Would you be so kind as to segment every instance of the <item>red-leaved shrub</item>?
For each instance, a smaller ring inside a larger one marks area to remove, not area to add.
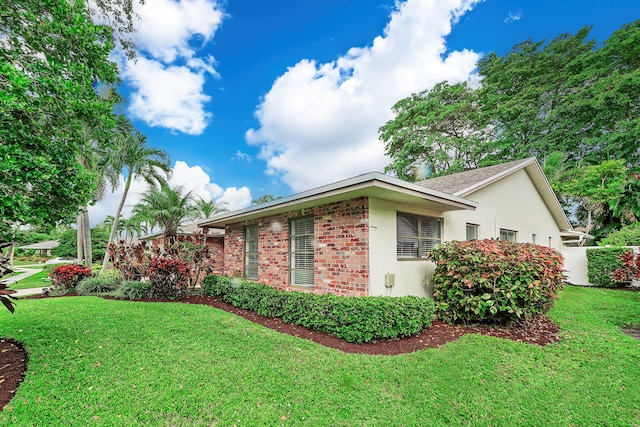
[[[631,252],[626,252],[618,256],[622,266],[614,271],[611,276],[613,281],[617,283],[627,282],[631,282],[635,279],[640,279],[640,254],[635,254]]]
[[[67,291],[73,290],[78,283],[83,279],[91,276],[91,268],[78,264],[69,264],[65,265],[56,266],[49,275],[51,279],[52,285],[60,289]]]
[[[561,288],[564,280],[562,254],[551,248],[528,243],[518,243],[494,240],[479,240],[475,241],[456,241],[448,242],[431,251],[430,258],[437,263],[433,279],[436,314],[441,320],[451,323],[457,322],[470,323],[512,323],[535,314],[548,311]]]
[[[164,298],[178,298],[184,295],[188,287],[190,275],[190,263],[176,259],[161,257],[150,259],[148,273],[148,277],[151,284],[151,292],[153,297]]]

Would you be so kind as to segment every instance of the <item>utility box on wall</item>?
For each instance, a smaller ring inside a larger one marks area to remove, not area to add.
[[[395,284],[395,274],[391,273],[386,273],[385,276],[385,287],[388,288],[392,288]]]

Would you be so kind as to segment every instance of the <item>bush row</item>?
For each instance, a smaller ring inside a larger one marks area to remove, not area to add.
[[[205,295],[214,296],[239,308],[250,310],[266,317],[278,318],[287,323],[292,323],[330,334],[345,341],[359,343],[405,337],[419,334],[422,330],[430,325],[433,318],[434,309],[433,300],[411,296],[403,297],[353,297],[282,291],[269,286],[240,279],[211,275],[203,278],[202,285]]]
[[[437,264],[433,278],[434,286],[434,297],[436,314],[441,320],[451,323],[459,322],[468,323],[512,323],[532,315],[549,311],[563,284],[563,256],[557,251],[548,247],[531,244],[492,240],[477,240],[475,241],[453,241],[445,243],[430,252],[430,258]]]

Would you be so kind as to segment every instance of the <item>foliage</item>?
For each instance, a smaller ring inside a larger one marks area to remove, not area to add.
[[[205,294],[215,296],[239,308],[250,310],[266,317],[280,317],[284,322],[296,324],[333,335],[346,341],[359,343],[404,337],[418,334],[425,328],[430,326],[433,316],[433,303],[431,299],[414,297],[347,297],[328,294],[320,295],[310,293],[281,291],[269,286],[238,279],[234,279],[212,275],[203,279],[202,285]]]
[[[153,189],[157,184],[164,185],[171,171],[169,157],[165,151],[148,146],[145,136],[138,132],[132,133],[123,132],[119,134],[113,146],[108,148],[101,154],[100,169],[104,171],[104,175],[109,181],[113,189],[118,187],[121,173],[126,173],[123,193],[114,218],[108,241],[110,243],[114,242],[121,212],[127,197],[133,179],[138,177],[143,179]],[[103,260],[102,271],[106,270],[109,259],[109,251],[107,251]]]
[[[637,222],[623,227],[619,230],[612,232],[598,242],[598,246],[640,246],[640,222]]]
[[[384,171],[390,171],[400,178],[412,181],[427,178],[426,173],[421,171],[423,165],[427,165],[435,175],[457,172],[476,167],[486,154],[486,145],[491,135],[487,122],[478,109],[478,92],[470,88],[466,82],[450,85],[446,82],[441,82],[432,89],[415,94],[397,102],[392,108],[395,117],[379,129],[380,139],[385,145],[385,153],[394,160]]]
[[[117,291],[118,295],[126,299],[135,301],[139,300],[152,298],[152,294],[151,283],[147,281],[134,281],[126,280],[121,283]]]
[[[111,28],[94,24],[88,15],[83,2],[60,0],[20,0],[3,2],[1,30],[4,42],[0,45],[0,203],[0,235],[6,236],[6,223],[36,224],[70,222],[75,218],[79,206],[83,206],[94,197],[96,184],[94,175],[78,162],[78,156],[88,145],[90,139],[105,141],[104,130],[110,128],[113,122],[112,108],[118,100],[117,96],[105,98],[96,95],[93,85],[97,80],[111,85],[117,81],[116,65],[107,58],[114,47]]]
[[[199,216],[198,208],[194,205],[195,200],[191,191],[185,193],[183,186],[170,187],[167,185],[163,185],[159,188],[151,187],[143,194],[140,202],[134,206],[133,213],[145,217],[151,227],[157,225],[163,228],[165,239],[165,244],[169,246],[173,245],[176,241],[179,226],[186,220],[197,219]]]
[[[224,207],[224,203],[220,204],[216,204],[213,200],[207,201],[199,197],[194,200],[200,218],[209,218],[215,214],[225,212],[229,212],[229,210]]]
[[[12,274],[14,271],[11,269],[10,258],[3,253],[2,249],[11,246],[16,242],[1,242],[0,245],[0,301],[12,314],[14,311],[14,303],[10,300],[15,298],[10,295],[14,291],[10,290],[7,290],[7,286],[6,282],[1,279],[6,275]]]
[[[149,257],[146,251],[146,241],[142,241],[134,246],[125,245],[124,241],[120,241],[118,245],[110,244],[107,249],[109,256],[113,261],[113,267],[120,272],[123,279],[130,281],[141,280],[148,277]],[[100,275],[105,274],[108,270],[102,269]]]
[[[75,258],[77,253],[77,234],[76,230],[68,228],[60,234],[58,240],[60,244],[57,248],[52,249],[51,254],[56,257],[60,257]],[[100,258],[104,256],[108,235],[108,231],[100,227],[94,227],[91,232],[92,252],[95,256]]]
[[[563,285],[563,257],[559,252],[551,248],[533,244],[491,240],[475,240],[473,241],[453,241],[445,243],[432,250],[428,256],[436,263],[433,279],[435,308],[438,318],[449,323],[461,322],[468,323],[486,322],[491,323],[506,323],[518,321],[539,313],[546,313],[551,307]]]
[[[630,252],[626,252],[618,256],[622,267],[617,268],[612,274],[612,280],[617,283],[626,282],[631,282],[640,279],[640,254]]]
[[[76,285],[75,290],[78,295],[99,295],[117,290],[119,286],[119,282],[113,279],[109,279],[100,277],[89,277],[82,280]]]
[[[614,271],[621,267],[620,256],[628,252],[632,252],[632,250],[627,248],[613,247],[604,247],[602,248],[590,248],[586,250],[587,264],[587,273],[589,282],[594,286],[601,287],[615,287],[619,285],[611,278]]]
[[[283,196],[275,196],[268,194],[264,195],[252,200],[251,205],[257,205],[266,203],[280,199]]]
[[[148,272],[148,276],[151,287],[151,293],[153,297],[160,298],[179,298],[185,295],[189,283],[190,271],[190,267],[189,263],[176,259],[161,257],[151,258]]]
[[[63,291],[73,290],[80,281],[85,278],[91,277],[91,268],[77,264],[67,264],[65,265],[59,265],[53,269],[49,276],[51,279],[53,286]]]
[[[119,269],[113,268],[112,268],[100,273],[98,277],[102,279],[111,280],[117,282],[118,284],[122,282],[123,280],[123,276]]]

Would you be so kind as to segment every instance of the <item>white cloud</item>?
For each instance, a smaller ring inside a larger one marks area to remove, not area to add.
[[[312,60],[301,61],[276,80],[271,89],[264,97],[256,112],[261,127],[247,131],[246,139],[251,144],[260,146],[262,157],[267,161],[269,173],[280,176],[295,192],[373,170],[383,170],[390,160],[385,157],[383,144],[378,140],[377,129],[392,117],[391,108],[395,102],[411,94],[428,88],[445,79],[452,83],[469,79],[479,58],[478,54],[469,51],[453,52],[444,57],[446,49],[444,37],[450,33],[452,23],[481,0],[410,0],[398,4],[382,36],[376,37],[371,46],[352,49],[332,63],[319,64]]]
[[[250,205],[252,198],[250,190],[246,186],[241,188],[231,187],[224,189],[215,183],[211,182],[210,177],[199,165],[191,166],[182,161],[177,161],[172,170],[172,176],[169,182],[170,186],[182,186],[185,191],[191,191],[193,195],[201,197],[207,201],[214,200],[216,204],[231,210],[241,209]],[[118,188],[113,192],[107,190],[101,200],[95,205],[89,208],[90,221],[93,226],[103,221],[109,215],[114,216],[122,196],[124,185],[124,179],[121,175]],[[130,218],[133,206],[140,201],[143,193],[148,190],[148,185],[142,180],[133,180],[121,217]]]
[[[215,59],[209,55],[202,57],[198,55],[198,49],[212,39],[220,25],[224,16],[216,0],[151,0],[140,6],[134,1],[141,19],[134,22],[137,32],[133,35],[138,55],[135,61],[126,59],[120,51],[113,57],[119,64],[122,80],[131,86],[129,113],[135,118],[142,120],[151,126],[158,126],[192,135],[199,135],[204,131],[211,116],[205,109],[205,105],[211,98],[203,92],[206,76],[219,77],[215,67]],[[200,46],[195,46],[195,39],[199,40]]]
[[[519,21],[522,17],[522,13],[521,11],[515,12],[509,11],[507,18],[505,18],[504,22],[507,23],[511,23],[515,21]]]

